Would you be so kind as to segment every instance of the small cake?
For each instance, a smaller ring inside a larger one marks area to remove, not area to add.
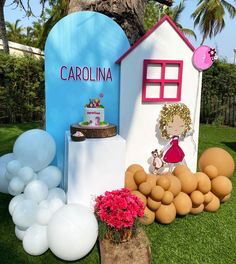
[[[81,125],[85,126],[98,127],[102,126],[106,124],[107,124],[104,120],[105,116],[104,111],[104,107],[105,106],[101,105],[100,98],[96,98],[94,99],[89,99],[89,103],[85,105],[84,112],[84,119]],[[100,97],[104,96],[100,94]]]

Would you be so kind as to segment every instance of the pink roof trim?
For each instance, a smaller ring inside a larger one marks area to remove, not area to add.
[[[155,25],[148,31],[146,32],[144,36],[143,36],[134,43],[134,45],[129,48],[115,63],[118,64],[130,53],[144,40],[153,32],[160,26],[163,22],[168,21],[169,23],[175,30],[178,34],[183,40],[190,49],[191,49],[194,53],[195,49],[188,39],[185,36],[176,25],[170,17],[166,15]]]

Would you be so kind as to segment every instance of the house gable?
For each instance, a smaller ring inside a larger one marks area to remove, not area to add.
[[[116,64],[119,64],[124,59],[140,44],[146,39],[159,27],[166,21],[170,24],[170,25],[176,32],[185,43],[188,48],[192,50],[194,53],[195,48],[193,46],[190,42],[184,35],[176,25],[171,19],[169,16],[164,16],[159,22],[148,31],[147,30],[146,34],[142,37],[132,46],[116,61]]]

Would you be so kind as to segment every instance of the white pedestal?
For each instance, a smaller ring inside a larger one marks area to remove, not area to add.
[[[80,203],[91,208],[93,199],[97,195],[103,194],[106,191],[110,191],[124,187],[125,163],[125,141],[122,137],[118,135],[114,137],[94,139],[87,139],[81,142],[75,142],[71,141],[69,132],[66,132],[66,151],[65,155],[66,159],[64,187],[67,192],[67,199],[68,203]]]

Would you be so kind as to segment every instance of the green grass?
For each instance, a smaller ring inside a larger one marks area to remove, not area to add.
[[[235,194],[236,184],[236,174],[232,179],[234,188],[231,199],[220,207],[218,211],[214,213],[210,213],[204,212],[197,216],[189,215],[177,219],[169,225],[163,225],[155,223],[145,228],[147,234],[151,242],[153,261],[154,264],[159,263],[163,264],[167,263],[192,264],[198,263],[203,264],[236,264],[236,198]],[[14,232],[14,225],[8,212],[8,205],[11,198],[9,195],[0,194],[0,263],[33,263],[44,263],[67,263],[60,260],[53,255],[49,250],[42,256],[33,257],[24,252],[21,241],[16,238]],[[201,125],[200,130],[199,155],[207,148],[215,146],[225,148],[236,160],[236,128],[217,127],[205,125]],[[37,124],[26,124],[24,125],[8,126],[0,127],[0,154],[8,153],[12,151],[12,146],[17,136],[23,131],[39,125]],[[99,258],[98,247],[96,244],[91,253],[83,259],[73,263],[79,263],[94,264],[99,263]]]

